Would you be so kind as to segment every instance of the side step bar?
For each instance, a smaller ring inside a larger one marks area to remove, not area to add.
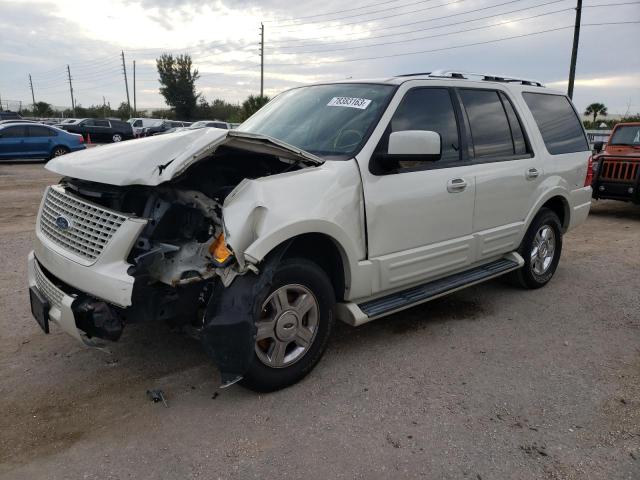
[[[338,317],[352,325],[357,326],[380,317],[417,305],[453,292],[488,280],[518,269],[523,266],[524,261],[520,255],[514,252],[495,261],[421,285],[375,299],[358,304],[348,303],[338,304]]]

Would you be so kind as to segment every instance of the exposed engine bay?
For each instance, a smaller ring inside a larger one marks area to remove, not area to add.
[[[214,288],[214,279],[226,288],[239,276],[252,270],[257,274],[257,267],[247,263],[239,264],[230,248],[226,245],[222,207],[226,197],[245,179],[255,179],[304,168],[299,163],[273,155],[253,152],[222,146],[214,154],[194,164],[178,177],[154,187],[134,185],[121,187],[65,177],[61,183],[70,193],[115,211],[147,219],[148,223],[132,249],[127,260],[132,265],[128,272],[135,280],[131,306],[119,312],[122,324],[154,320],[163,320],[175,325],[191,325],[202,329],[203,313]],[[85,324],[85,331],[99,337],[114,340],[119,337],[118,328],[108,327],[108,334]]]

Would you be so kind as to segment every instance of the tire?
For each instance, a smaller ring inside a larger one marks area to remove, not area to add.
[[[555,273],[560,259],[562,248],[562,230],[559,217],[552,211],[544,207],[535,217],[528,229],[518,251],[525,261],[524,266],[515,272],[513,278],[518,285],[524,288],[531,289],[541,288],[549,282]],[[539,243],[544,240],[544,244]]]
[[[122,134],[118,133],[114,133],[112,136],[112,142],[116,143],[122,141],[123,139],[123,138]]]
[[[67,154],[70,150],[66,147],[62,146],[56,146],[52,151],[50,157],[49,156],[50,159]]]
[[[259,392],[271,392],[287,387],[299,381],[309,373],[321,358],[327,346],[334,324],[335,294],[327,274],[316,264],[305,259],[291,258],[281,262],[276,271],[272,285],[268,292],[256,300],[261,306],[261,316],[255,321],[258,328],[253,363],[240,383],[247,388]]]

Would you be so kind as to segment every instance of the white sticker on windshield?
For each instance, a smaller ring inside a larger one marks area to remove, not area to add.
[[[346,97],[333,97],[327,105],[327,106],[348,107],[350,108],[365,109],[368,107],[372,100],[362,98]]]

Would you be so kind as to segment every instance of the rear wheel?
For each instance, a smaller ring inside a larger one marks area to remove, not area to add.
[[[69,149],[66,147],[62,146],[58,146],[53,149],[50,158],[53,158],[61,156],[66,154],[69,153]]]
[[[263,392],[274,391],[292,385],[308,374],[320,359],[326,348],[334,323],[335,296],[329,279],[324,271],[314,263],[303,259],[296,258],[284,260],[278,267],[271,287],[264,297],[255,300],[261,303],[260,315],[256,320],[257,332],[255,346],[255,356],[251,366],[241,383],[252,390]]]
[[[515,279],[520,286],[531,289],[539,288],[547,284],[554,275],[560,258],[562,247],[562,232],[560,220],[553,211],[543,208],[536,216],[527,231],[519,250],[525,261],[524,267],[515,272]]]

